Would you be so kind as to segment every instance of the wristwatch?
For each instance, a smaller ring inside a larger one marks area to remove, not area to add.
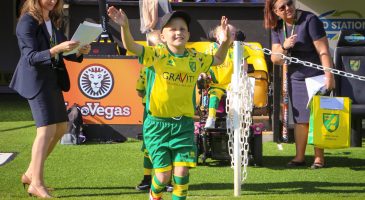
[[[286,51],[290,49],[283,48],[285,47],[282,45],[281,45],[282,50]]]

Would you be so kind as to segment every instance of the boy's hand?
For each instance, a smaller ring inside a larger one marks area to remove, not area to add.
[[[113,6],[108,8],[108,16],[116,23],[121,26],[121,34],[122,42],[125,48],[126,49],[137,56],[141,56],[143,51],[143,46],[140,45],[135,42],[133,37],[130,32],[127,15],[120,9],[118,10],[114,7]]]
[[[212,66],[214,66],[219,65],[223,63],[226,57],[230,43],[231,36],[228,24],[228,18],[227,18],[224,16],[222,16],[221,20],[221,24],[220,24],[222,32],[223,32],[221,39],[221,43],[216,53],[215,53]]]
[[[127,16],[123,10],[119,9],[119,12],[114,6],[110,6],[112,7],[109,7],[107,13],[111,20],[112,20],[119,25],[123,27],[123,28],[128,26],[128,20]]]
[[[222,32],[224,33],[223,37],[221,39],[222,44],[223,42],[230,41],[230,38],[231,36],[228,24],[228,18],[227,18],[224,16],[222,16],[221,21]]]

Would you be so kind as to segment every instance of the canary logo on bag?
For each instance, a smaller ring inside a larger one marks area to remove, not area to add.
[[[339,123],[339,116],[340,115],[336,114],[323,113],[323,124],[327,130],[327,131],[332,132],[336,131],[338,127]]]

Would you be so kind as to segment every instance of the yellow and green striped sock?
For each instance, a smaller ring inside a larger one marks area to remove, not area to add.
[[[167,185],[162,183],[156,178],[158,177],[154,176],[152,181],[151,188],[151,193],[154,198],[159,198],[162,196],[162,192],[165,188],[166,186]]]
[[[172,196],[172,200],[185,200],[187,197],[188,188],[189,178],[189,174],[185,176],[179,176],[173,175],[174,184],[173,189]]]

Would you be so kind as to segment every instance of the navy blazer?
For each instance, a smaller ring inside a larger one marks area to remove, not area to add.
[[[22,96],[28,99],[35,97],[39,93],[49,77],[55,77],[50,73],[55,73],[54,65],[65,68],[63,58],[74,61],[81,62],[83,57],[81,56],[77,58],[75,54],[63,57],[61,52],[57,64],[52,58],[50,52],[50,37],[45,23],[39,24],[37,20],[28,13],[20,18],[16,28],[16,33],[18,40],[18,44],[21,54],[21,55],[9,86],[16,91]],[[67,40],[67,39],[62,32],[54,28],[54,29],[58,44]]]

